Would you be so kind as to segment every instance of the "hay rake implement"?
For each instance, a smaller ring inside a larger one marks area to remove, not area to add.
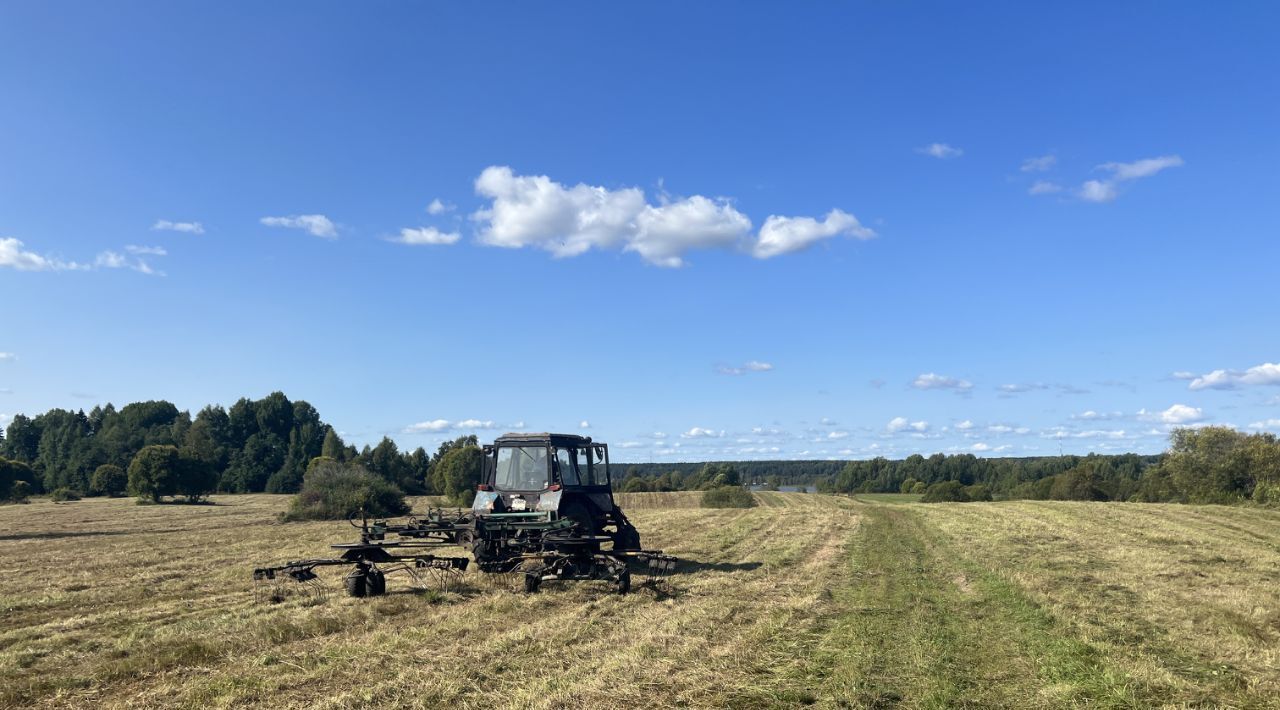
[[[350,566],[342,581],[348,596],[375,597],[386,593],[386,575],[403,572],[418,588],[455,589],[472,562],[480,572],[505,578],[532,594],[546,581],[595,580],[607,582],[621,595],[631,591],[633,572],[642,577],[640,585],[657,587],[676,569],[677,559],[660,551],[640,549],[639,534],[613,500],[606,445],[568,434],[506,435],[485,448],[485,469],[471,511],[432,508],[425,514],[398,520],[350,521],[360,532],[359,542],[330,545],[339,552],[335,557],[298,560],[253,570],[254,581],[271,584],[289,580],[315,586],[319,567]],[[463,548],[471,557],[434,555],[440,548]]]

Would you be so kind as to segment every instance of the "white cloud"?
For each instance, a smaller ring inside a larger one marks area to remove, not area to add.
[[[974,428],[975,424],[970,420],[964,420],[955,425],[955,428],[962,431],[966,431]]]
[[[293,215],[285,217],[264,217],[259,220],[264,226],[302,229],[314,236],[329,239],[336,239],[338,235],[336,225],[324,215],[314,214],[312,215]]]
[[[427,226],[419,228],[401,228],[399,237],[389,240],[399,243],[409,245],[450,245],[459,241],[461,236],[459,232],[443,232],[434,227]]]
[[[769,216],[759,231],[759,236],[752,253],[762,259],[802,250],[821,240],[843,234],[852,237],[865,240],[877,236],[874,231],[861,225],[854,215],[835,209],[828,213],[822,223],[810,217],[790,217]]]
[[[1280,386],[1280,363],[1264,363],[1243,371],[1219,369],[1192,379],[1188,388],[1192,390],[1213,389],[1234,389],[1242,386],[1261,385]]]
[[[722,366],[717,366],[716,371],[721,374],[732,375],[739,375],[757,372],[767,372],[773,370],[774,366],[770,363],[752,360],[745,363],[740,367]]]
[[[1050,181],[1038,180],[1028,189],[1028,193],[1032,195],[1054,194],[1062,191],[1063,187],[1056,183]]]
[[[125,250],[131,254],[140,255],[167,256],[167,250],[161,246],[150,246],[126,245]]]
[[[645,445],[640,442],[632,441],[623,441],[617,446],[623,449],[640,448]]]
[[[919,375],[912,383],[913,387],[924,390],[933,389],[948,389],[960,392],[965,392],[973,388],[972,382],[930,372]]]
[[[425,210],[431,215],[440,215],[452,211],[457,208],[455,205],[444,202],[438,198],[434,198],[429,204]]]
[[[827,417],[822,417],[819,424],[830,426],[838,424],[838,422],[832,419]]]
[[[911,431],[919,433],[927,432],[930,427],[929,423],[923,420],[912,422],[904,417],[895,417],[889,421],[886,426],[886,430],[892,433],[896,433],[906,431]]]
[[[649,435],[649,439],[650,438],[657,440],[664,440],[669,436],[665,432],[655,431]]]
[[[1275,429],[1280,428],[1280,418],[1270,418],[1265,420],[1251,423],[1248,428],[1255,429]]]
[[[963,150],[958,148],[953,147],[945,143],[933,143],[917,149],[915,152],[940,159],[948,159],[958,157],[963,154]]]
[[[826,438],[831,440],[835,440],[847,438],[851,434],[846,431],[836,431],[832,431],[827,434]]]
[[[534,247],[550,252],[555,257],[573,257],[594,249],[619,249],[636,253],[649,263],[665,267],[683,267],[686,253],[702,249],[741,249],[762,259],[802,249],[821,239],[844,233],[862,238],[874,236],[847,213],[832,209],[822,223],[807,217],[769,216],[757,239],[752,239],[752,221],[725,199],[713,199],[699,195],[650,204],[643,191],[635,187],[614,189],[583,184],[567,186],[543,176],[518,176],[507,166],[490,166],[475,180],[476,193],[492,202],[470,216],[479,224],[478,240],[485,245],[510,248]]]
[[[67,262],[54,258],[41,255],[24,249],[24,243],[16,238],[0,238],[0,267],[7,267],[22,271],[44,271],[87,270],[89,266],[73,262]]]
[[[157,220],[151,227],[152,230],[161,231],[171,231],[194,234],[203,234],[205,230],[200,222],[178,222],[167,220]]]
[[[1176,371],[1170,374],[1172,379],[1181,380],[1193,380],[1198,377],[1192,372],[1188,371]]]
[[[587,420],[581,420],[579,424],[579,429],[586,429],[591,428],[591,423]]]
[[[1020,168],[1021,172],[1041,172],[1049,170],[1056,164],[1056,156],[1050,154],[1044,156],[1029,158],[1024,160]]]
[[[1163,170],[1184,165],[1183,161],[1177,154],[1139,160],[1131,163],[1110,162],[1099,165],[1097,169],[1111,172],[1110,177],[1100,180],[1087,180],[1081,187],[1078,193],[1081,199],[1092,202],[1110,202],[1118,197],[1118,183],[1149,177]]]
[[[1086,421],[1100,421],[1114,419],[1124,415],[1120,412],[1100,412],[1093,410],[1087,410],[1078,414],[1071,415],[1071,419]]]
[[[718,431],[695,426],[688,431],[681,434],[682,438],[690,439],[699,438],[721,438],[724,434],[724,430]]]
[[[16,361],[17,357],[14,353],[8,352],[0,352],[0,362],[9,362]]]
[[[98,255],[95,261],[95,266],[103,268],[122,268],[128,265],[126,257],[115,252],[109,251],[104,251]]]
[[[405,433],[413,433],[436,432],[449,430],[452,426],[450,421],[443,419],[437,419],[428,421],[421,422],[407,426],[403,431]]]
[[[494,429],[498,428],[494,420],[481,420],[472,418],[455,421],[443,419],[430,420],[412,424],[404,428],[401,432],[409,434],[420,433],[441,432],[455,430],[475,430]],[[515,428],[523,428],[523,422],[518,422]]]
[[[1173,404],[1167,409],[1160,412],[1149,412],[1144,409],[1140,410],[1137,415],[1139,419],[1150,421],[1156,421],[1173,426],[1191,424],[1202,421],[1207,418],[1201,409],[1182,404]]]

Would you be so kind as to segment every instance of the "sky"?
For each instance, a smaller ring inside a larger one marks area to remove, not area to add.
[[[483,440],[511,430],[579,432],[610,443],[615,461],[897,457],[938,452],[1004,456],[1163,451],[1174,426],[1224,425],[1280,433],[1280,43],[1274,42],[1280,7],[1271,3],[645,3],[43,3],[0,5],[0,425],[16,414],[163,398],[187,410],[280,391],[313,404],[353,444],[389,437],[408,449],[475,432]]]

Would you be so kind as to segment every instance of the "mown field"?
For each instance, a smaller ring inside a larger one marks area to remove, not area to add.
[[[399,579],[385,598],[354,601],[335,591],[323,600],[300,594],[275,604],[255,600],[248,574],[255,564],[319,554],[351,530],[341,523],[277,524],[285,496],[219,496],[214,506],[138,506],[128,499],[0,506],[0,706],[7,707],[582,707],[678,706],[1025,707],[1280,706],[1280,513],[1250,508],[1035,502],[948,505],[761,492],[761,506],[750,510],[699,510],[695,494],[632,494],[622,499],[649,546],[664,548],[685,560],[668,594],[645,590],[619,598],[599,583],[546,584],[536,596],[510,592],[471,572],[456,593],[414,593]]]

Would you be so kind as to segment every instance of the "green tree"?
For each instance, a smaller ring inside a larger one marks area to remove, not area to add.
[[[935,483],[929,486],[921,501],[925,503],[954,502],[968,502],[969,500],[960,481],[951,480]]]
[[[626,479],[625,483],[623,484],[622,491],[627,493],[650,492],[652,488],[648,481],[643,476],[633,476]]]
[[[126,471],[120,467],[113,464],[104,464],[96,468],[90,480],[90,492],[95,495],[117,497],[125,494],[128,484],[128,479]]]
[[[392,484],[355,464],[343,464],[317,456],[307,473],[300,492],[293,500],[287,513],[283,516],[285,520],[323,519],[327,520],[344,519],[363,513],[369,516],[392,516],[408,514],[410,508],[401,491]]]
[[[321,456],[327,457],[336,461],[340,461],[344,460],[345,454],[345,447],[341,439],[337,433],[332,427],[328,427],[326,431],[322,445]]]
[[[483,460],[482,450],[476,446],[464,446],[459,448],[455,448],[446,453],[437,466],[442,487],[441,492],[455,504],[466,506],[470,506],[475,497],[475,489],[481,479]]]
[[[164,496],[176,495],[180,476],[180,465],[178,449],[171,445],[151,445],[142,448],[134,457],[128,468],[128,492],[143,500],[158,502]]]

